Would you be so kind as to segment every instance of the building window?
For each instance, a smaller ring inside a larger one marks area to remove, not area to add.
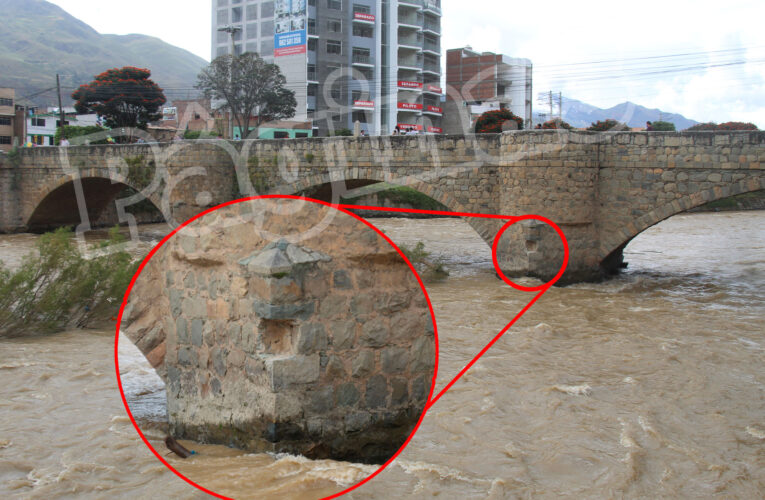
[[[342,55],[342,42],[337,40],[327,40],[326,49],[328,54],[333,54]]]
[[[373,81],[373,73],[372,69],[368,68],[354,68],[354,79],[358,81]]]
[[[267,36],[273,36],[274,32],[274,24],[273,20],[269,20],[267,21],[261,21],[261,33],[264,37]]]
[[[341,98],[341,92],[339,89],[333,88],[330,93],[331,98],[336,101],[339,101]]]
[[[228,4],[228,0],[218,0],[217,5],[218,3],[218,7],[226,7]]]
[[[264,3],[261,5],[261,17],[264,18],[272,18],[274,15],[274,3],[273,1],[269,1]]]
[[[249,22],[250,21],[258,19],[258,12],[257,5],[248,5],[246,8],[246,18]]]
[[[289,137],[289,133],[285,131],[275,131],[274,134],[274,138],[277,139],[288,139]]]
[[[357,4],[353,4],[353,11],[354,13],[358,13],[371,14],[371,10],[369,6]]]
[[[353,36],[368,38],[373,38],[374,34],[374,31],[372,27],[367,25],[363,25],[355,24],[353,27]]]
[[[316,5],[316,0],[308,0],[308,5],[311,6],[315,7]]]
[[[62,121],[58,120],[56,122],[56,127],[59,128],[61,127],[61,122]],[[64,126],[69,126],[70,124],[70,122],[66,121],[64,121]]]
[[[340,33],[342,30],[342,23],[340,19],[339,19],[332,18],[327,21],[327,31],[333,33]]]
[[[307,79],[313,81],[317,81],[317,77],[316,66],[315,64],[308,64],[307,67]]]
[[[12,143],[11,138],[10,136],[0,136],[0,144],[8,145]]]
[[[258,36],[258,24],[256,23],[251,23],[246,26],[247,38],[248,39],[256,39]]]
[[[0,106],[13,106],[13,99],[7,98],[0,98]]]
[[[0,125],[11,125],[12,123],[12,122],[11,118],[4,117],[0,117]],[[34,119],[33,120],[34,122]]]
[[[314,19],[310,19],[310,17],[307,21],[307,31],[309,35],[317,35],[316,24],[316,20]]]
[[[317,85],[308,85],[307,90],[307,96],[312,97],[316,97],[317,93]]]
[[[317,40],[312,38],[313,39],[309,39],[307,43],[307,50],[316,52],[315,51],[317,50]]]
[[[342,10],[342,0],[327,0],[327,8],[330,9],[338,10]]]
[[[218,25],[224,25],[228,24],[228,10],[219,10],[217,13],[217,19]]]
[[[232,23],[238,23],[242,21],[242,7],[232,8],[232,20],[231,18]]]
[[[31,121],[31,125],[35,127],[45,127],[46,125],[46,120],[41,118],[32,118]]]
[[[217,43],[220,44],[227,43],[229,40],[230,35],[226,32],[218,31],[217,34]]]
[[[219,57],[230,54],[229,53],[229,49],[227,47],[223,46],[219,47],[218,46],[216,53],[216,57]]]
[[[366,123],[368,122],[367,117],[367,113],[363,111],[354,111],[352,114],[352,122],[355,123],[355,122]]]
[[[251,53],[259,53],[259,49],[258,44],[257,42],[251,42],[246,44],[246,52]]]
[[[267,38],[261,41],[261,56],[264,54],[273,54],[274,50],[274,39],[272,38]]]
[[[353,47],[352,59],[354,63],[371,64],[371,54],[369,49],[359,48]]]

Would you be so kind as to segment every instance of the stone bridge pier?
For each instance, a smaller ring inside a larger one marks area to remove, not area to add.
[[[98,213],[121,188],[130,187],[141,195],[116,200],[120,221],[130,222],[129,207],[145,197],[174,225],[224,201],[257,194],[296,194],[332,184],[338,203],[346,188],[381,182],[412,186],[453,211],[514,216],[532,214],[548,217],[563,229],[571,249],[570,262],[561,284],[600,279],[620,268],[622,249],[638,234],[662,220],[714,200],[765,189],[765,132],[599,133],[555,131],[526,131],[484,136],[334,138],[264,141],[198,141],[156,145],[74,147],[69,149],[43,148],[23,150],[17,159],[0,158],[0,231],[20,231],[64,224],[76,226]],[[500,247],[500,265],[506,274],[535,276],[547,281],[557,273],[562,260],[562,243],[548,227],[525,223],[508,230]],[[469,217],[465,219],[490,246],[503,222]]]
[[[205,215],[170,239],[143,271],[131,293],[122,320],[122,330],[157,363],[164,365],[170,429],[175,436],[253,451],[284,452],[314,457],[383,464],[402,446],[419,420],[432,389],[436,356],[434,328],[424,290],[396,250],[375,231],[357,219],[324,205],[281,200],[243,202]]]

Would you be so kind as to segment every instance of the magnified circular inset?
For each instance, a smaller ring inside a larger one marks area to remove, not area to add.
[[[160,243],[143,262],[126,295],[116,339],[134,343],[163,380],[167,414],[153,421],[131,410],[140,407],[141,391],[124,391],[116,348],[117,373],[125,407],[142,439],[163,463],[196,487],[219,497],[254,498],[325,498],[350,491],[380,472],[404,449],[419,425],[432,392],[437,369],[437,333],[430,302],[418,274],[395,245],[371,224],[349,213],[311,199],[275,196],[242,200],[213,209],[188,222]],[[323,230],[304,238],[297,237],[329,219]]]

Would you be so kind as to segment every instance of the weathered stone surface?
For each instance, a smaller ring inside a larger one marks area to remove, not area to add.
[[[375,366],[375,357],[373,352],[369,351],[362,351],[354,358],[352,368],[352,376],[358,378],[365,378],[374,372]]]
[[[270,377],[272,390],[277,391],[293,384],[306,384],[314,382],[318,380],[320,373],[320,359],[318,354],[311,356],[297,356],[282,358],[274,358],[270,359],[265,363]]]
[[[323,324],[319,323],[305,323],[300,326],[298,332],[298,340],[297,349],[299,354],[312,354],[327,349],[328,343],[328,338]]]
[[[362,344],[371,347],[381,347],[387,344],[389,336],[389,329],[384,320],[378,318],[367,322],[362,327],[362,331],[359,339]]]

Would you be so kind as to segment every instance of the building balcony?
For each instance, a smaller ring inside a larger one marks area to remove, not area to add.
[[[397,107],[399,112],[405,112],[410,113],[421,114],[423,107],[422,103],[410,102],[399,102]]]
[[[376,15],[360,12],[354,12],[353,22],[360,24],[372,25],[372,26],[376,24]]]
[[[425,20],[422,26],[422,31],[425,32],[440,36],[441,30],[440,24],[432,21]]]
[[[416,16],[399,16],[398,23],[398,29],[405,31],[416,31],[418,32],[422,30],[423,18]]]
[[[431,84],[424,84],[423,87],[423,92],[429,94],[439,95],[439,96],[443,94],[443,89],[439,86],[438,86]]]
[[[410,58],[402,58],[404,57],[398,59],[398,69],[408,71],[415,71],[421,74],[422,70],[422,61],[414,57]]]
[[[374,66],[371,56],[363,54],[353,54],[352,59],[352,65],[357,66],[369,68],[373,68]]]
[[[438,106],[429,105],[425,105],[422,110],[423,114],[426,114],[434,116],[443,116],[443,108],[442,108]]]
[[[422,70],[424,73],[428,73],[438,75],[442,74],[441,73],[441,69],[440,65],[429,63],[425,63]]]
[[[399,37],[398,42],[398,46],[399,50],[411,51],[420,52],[422,49],[422,42],[415,37]]]
[[[399,8],[404,9],[409,9],[420,10],[423,6],[422,0],[399,0]]]
[[[425,40],[422,45],[423,52],[428,52],[440,56],[441,54],[441,49],[440,44],[431,42]]]
[[[398,80],[398,90],[400,91],[421,93],[423,90],[423,85],[421,82],[404,80]]]
[[[430,0],[424,0],[423,2],[422,11],[427,14],[429,14],[440,17],[442,16],[442,11],[438,1]]]

